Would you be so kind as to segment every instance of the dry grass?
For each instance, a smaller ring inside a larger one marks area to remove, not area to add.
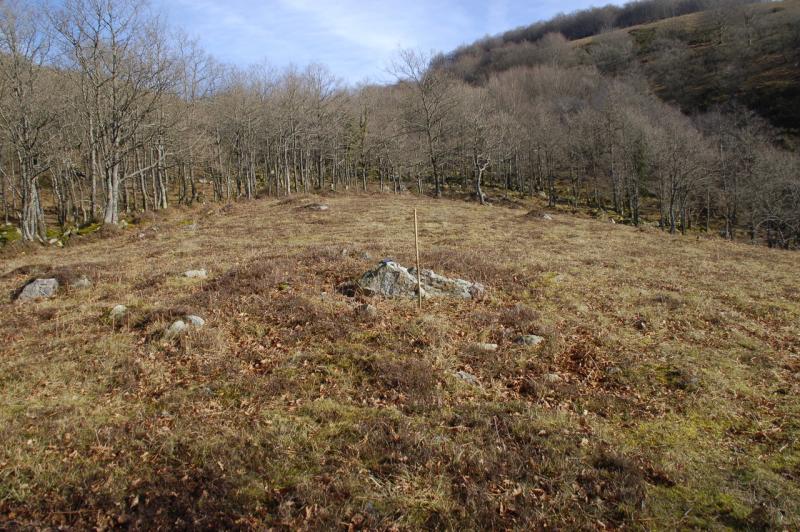
[[[0,323],[0,528],[76,527],[293,529],[662,528],[800,528],[799,359],[797,254],[712,240],[679,237],[555,213],[552,222],[524,215],[540,206],[526,201],[523,209],[394,196],[325,197],[331,211],[315,212],[296,208],[321,199],[312,196],[289,202],[262,200],[228,206],[223,217],[213,207],[179,211],[147,220],[120,233],[57,249],[24,250],[0,259],[0,289],[5,296]],[[413,255],[412,208],[419,207],[425,267],[487,284],[490,296],[479,302],[432,301],[418,314],[411,301],[373,300],[380,317],[365,320],[353,311],[361,302],[335,290],[386,256],[410,265]],[[25,305],[11,303],[11,294],[30,277],[50,273],[64,278],[86,273],[95,283],[87,290],[64,289],[56,299]],[[175,343],[164,342],[160,334],[170,321],[191,311],[208,323]],[[513,343],[518,334],[543,334],[547,342],[533,349]],[[131,308],[123,323],[110,323],[106,313],[119,302]],[[207,281],[183,279],[180,272],[200,267],[210,271]],[[474,342],[497,342],[499,350],[488,355],[469,348]],[[454,377],[459,369],[475,375],[478,386]]]

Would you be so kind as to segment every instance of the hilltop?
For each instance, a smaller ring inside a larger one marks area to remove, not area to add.
[[[703,237],[685,237],[573,215],[564,207],[547,211],[538,199],[512,197],[503,207],[413,196],[354,194],[181,207],[146,216],[124,229],[71,238],[64,248],[24,248],[0,261],[0,344],[0,527],[317,529],[638,528],[799,528],[800,342],[796,328],[800,315],[795,253]],[[419,209],[423,267],[486,285],[487,296],[479,301],[430,300],[420,312],[412,300],[348,297],[335,289],[388,257],[413,265],[412,209]],[[59,277],[64,287],[52,300],[12,303],[10,295],[32,277]],[[163,331],[177,316],[201,315],[206,325],[175,340],[165,340]],[[519,334],[538,334],[546,340],[535,348],[513,342]],[[208,279],[184,279],[182,271],[206,268]],[[109,311],[119,303],[129,308],[123,319],[109,319]],[[377,316],[362,316],[355,309],[368,300]],[[69,288],[70,280],[86,275],[90,287]],[[330,205],[325,212],[301,208],[311,202]],[[478,344],[497,344],[489,354]]]

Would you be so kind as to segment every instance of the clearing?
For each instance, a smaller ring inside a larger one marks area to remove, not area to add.
[[[0,441],[0,529],[57,526],[113,528],[469,529],[482,528],[799,528],[800,524],[800,384],[800,289],[797,253],[692,236],[682,237],[554,212],[552,221],[525,214],[541,205],[525,199],[523,208],[389,195],[353,195],[272,200],[174,210],[111,235],[99,233],[75,239],[63,249],[43,248],[0,256]],[[413,266],[413,207],[420,210],[423,267],[486,285],[484,300],[429,300],[419,313],[413,300],[349,298],[335,290],[387,257]],[[29,279],[51,274],[63,281],[57,298],[16,304],[10,296]],[[206,323],[169,343],[161,335],[172,321],[188,314],[200,315]],[[514,343],[519,334],[545,337],[537,347]],[[85,274],[93,281],[90,288],[69,288],[70,281]],[[120,320],[107,317],[118,303],[129,308]],[[377,316],[355,312],[367,300],[376,307]],[[181,273],[205,268],[208,278],[188,279]],[[314,201],[331,205],[325,212],[301,208]],[[477,344],[498,344],[492,353]]]

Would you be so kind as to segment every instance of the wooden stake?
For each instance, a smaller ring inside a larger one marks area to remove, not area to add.
[[[417,210],[415,207],[414,212],[414,223],[415,239],[416,259],[417,281],[418,301],[418,305],[419,309],[422,309],[422,301],[421,282],[420,261],[419,250],[418,227],[418,223]]]

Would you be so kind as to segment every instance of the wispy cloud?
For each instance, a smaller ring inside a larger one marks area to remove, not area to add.
[[[528,2],[524,0],[403,0],[267,0],[152,0],[167,12],[172,23],[183,27],[191,34],[197,36],[209,51],[224,61],[241,65],[259,62],[265,59],[276,66],[303,65],[314,62],[326,64],[338,75],[351,83],[364,79],[381,80],[385,69],[399,48],[446,51],[478,38],[551,16],[558,11],[588,6],[590,1],[576,0],[572,4],[551,0]]]

